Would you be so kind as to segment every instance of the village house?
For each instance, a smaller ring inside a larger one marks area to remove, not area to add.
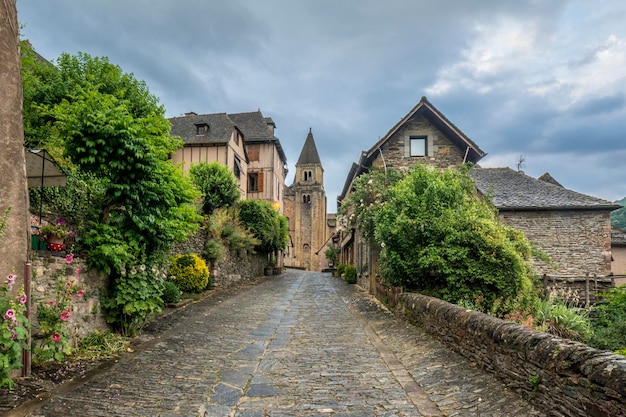
[[[271,118],[265,118],[260,110],[255,112],[230,114],[222,113],[199,115],[193,112],[187,113],[183,116],[170,118],[171,128],[170,135],[181,137],[185,146],[172,156],[172,162],[186,171],[195,163],[219,162],[227,167],[237,180],[241,199],[253,198],[268,201],[282,213],[285,177],[287,173],[287,160],[279,139],[274,134],[275,124]]]
[[[546,173],[540,181],[508,168],[482,169],[477,164],[486,154],[428,101],[426,97],[422,97],[419,103],[370,149],[363,152],[358,162],[352,165],[338,202],[339,208],[351,191],[357,177],[375,167],[386,169],[399,169],[412,166],[416,163],[426,163],[442,169],[468,162],[475,165],[472,176],[480,193],[491,198],[503,222],[524,232],[528,239],[552,259],[552,263],[548,264],[537,261],[534,266],[538,274],[569,276],[607,276],[611,271],[611,230],[609,212],[619,207],[610,202],[568,190]],[[341,262],[355,265],[359,274],[359,283],[373,292],[378,274],[378,248],[369,246],[356,230],[344,229],[337,234],[338,245],[341,250]],[[338,223],[345,226],[345,221],[339,219]]]

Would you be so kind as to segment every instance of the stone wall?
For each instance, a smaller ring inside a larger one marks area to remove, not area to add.
[[[242,254],[236,254],[231,252],[226,255],[224,260],[211,270],[212,280],[212,285],[219,288],[227,288],[240,283],[253,281],[259,277],[264,275],[264,269],[267,264],[267,259],[265,255],[244,253]]]
[[[551,257],[553,264],[549,264],[539,261],[535,263],[534,267],[538,274],[575,276],[596,275],[600,276],[607,275],[611,272],[611,230],[609,212],[604,213],[596,211],[563,211],[501,211],[500,216],[503,222],[510,226],[522,231],[528,240],[534,243],[543,251]]]
[[[56,255],[50,252],[42,252],[34,255],[32,262],[31,299],[31,306],[32,312],[31,319],[33,327],[32,334],[36,343],[38,332],[37,307],[42,304],[47,304],[55,299],[57,285],[61,282],[63,286],[70,279],[75,278],[76,269],[80,269],[78,276],[79,282],[86,294],[82,297],[75,297],[72,304],[73,308],[69,323],[75,337],[83,337],[91,333],[95,330],[107,330],[108,326],[100,309],[100,297],[106,287],[107,276],[88,270],[84,260],[75,257],[70,266],[65,263],[65,255]]]
[[[622,356],[591,348],[586,345],[528,329],[522,326],[422,295],[405,293],[400,296],[402,310],[407,318],[438,338],[454,350],[486,370],[495,373],[510,389],[514,389],[538,407],[555,416],[583,416],[604,417],[626,415],[626,359]]]

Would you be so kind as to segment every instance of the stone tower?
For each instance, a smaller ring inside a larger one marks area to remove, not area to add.
[[[319,272],[326,264],[323,246],[326,242],[326,216],[327,204],[323,181],[324,172],[311,130],[307,136],[296,166],[294,182],[285,192],[285,215],[288,219],[290,242],[285,258],[285,265]]]

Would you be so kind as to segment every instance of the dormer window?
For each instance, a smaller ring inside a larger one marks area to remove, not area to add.
[[[208,131],[208,125],[206,124],[196,124],[196,134],[199,135],[203,135],[207,133]]]

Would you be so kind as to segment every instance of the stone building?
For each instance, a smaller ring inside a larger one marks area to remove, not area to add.
[[[298,160],[293,184],[286,188],[284,201],[285,207],[284,213],[288,221],[290,243],[285,255],[284,262],[286,266],[318,271],[326,267],[327,263],[322,249],[327,242],[327,202],[324,187],[324,171],[311,130],[307,136]]]
[[[505,223],[524,232],[527,238],[552,258],[553,264],[535,263],[537,273],[557,276],[608,275],[611,270],[611,232],[609,212],[619,207],[610,202],[565,189],[547,173],[538,180],[507,168],[481,169],[476,165],[486,154],[428,101],[425,96],[419,103],[370,149],[363,152],[358,162],[352,166],[338,201],[338,206],[349,194],[357,177],[375,167],[400,169],[412,166],[417,162],[426,163],[442,169],[467,162],[475,163],[476,167],[472,174],[479,192],[493,198],[493,202]],[[340,262],[356,265],[359,276],[359,284],[373,291],[378,273],[378,249],[369,245],[359,235],[358,230],[344,230],[337,234],[341,248]],[[342,219],[338,219],[338,224],[346,224]]]
[[[526,237],[551,258],[550,264],[535,259],[534,270],[541,275],[568,277],[605,276],[611,272],[611,235],[610,212],[618,208],[614,203],[566,189],[548,175],[536,179],[508,168],[478,168],[471,172],[478,190],[481,194],[490,196],[494,205],[498,210],[500,219],[506,224],[524,232]]]

